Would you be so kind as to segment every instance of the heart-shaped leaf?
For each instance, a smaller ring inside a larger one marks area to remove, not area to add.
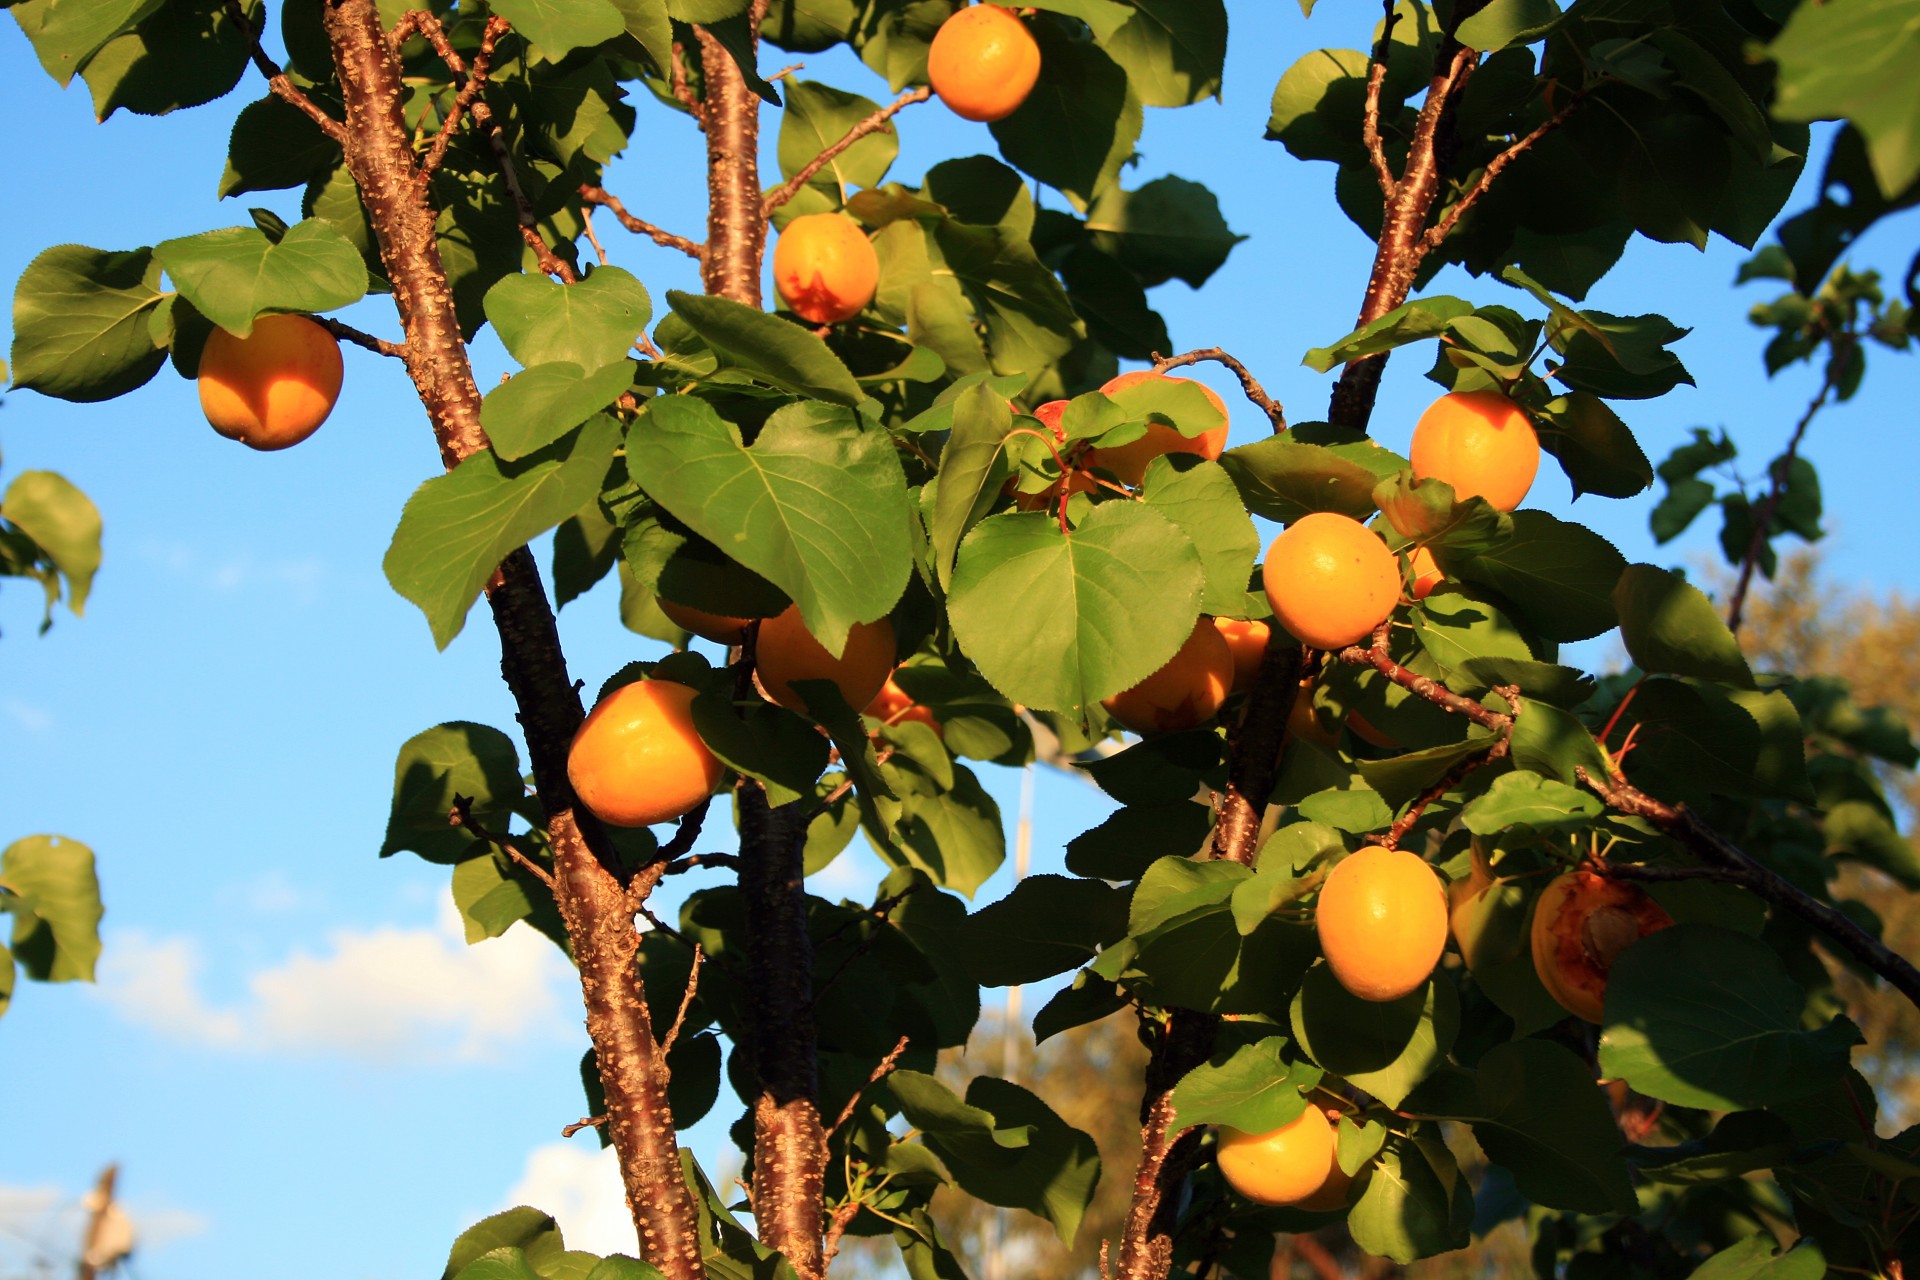
[[[255,316],[271,312],[323,312],[348,305],[365,295],[368,277],[365,263],[351,242],[329,221],[312,217],[292,226],[276,245],[257,227],[235,227],[162,242],[153,252],[181,295],[210,320],[239,338],[250,335]]]
[[[596,369],[625,355],[651,318],[651,300],[643,284],[628,271],[609,266],[598,268],[574,285],[564,285],[540,275],[525,273],[504,277],[485,294],[484,311],[512,357],[527,367],[559,361],[569,361],[585,369]]]

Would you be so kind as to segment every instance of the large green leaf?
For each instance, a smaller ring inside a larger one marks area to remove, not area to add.
[[[572,49],[599,44],[623,33],[628,26],[620,8],[611,0],[495,0],[492,7],[535,46],[544,60],[557,61]]]
[[[809,630],[832,652],[842,651],[850,625],[883,617],[899,599],[912,570],[908,495],[893,442],[884,432],[864,430],[851,412],[823,404],[791,404],[770,417],[750,448],[743,444],[739,430],[703,402],[684,395],[654,399],[627,433],[627,459],[630,474],[662,506],[725,553],[782,589],[798,606]]]
[[[1483,583],[1499,591],[1523,622],[1548,639],[1570,641],[1590,638],[1612,628],[1618,621],[1612,595],[1626,562],[1612,544],[1580,524],[1562,521],[1542,511],[1523,510],[1512,513],[1514,532],[1509,540],[1477,554],[1448,555],[1443,566],[1449,575]]]
[[[1192,541],[1165,517],[1141,503],[1100,503],[1070,535],[1045,514],[1004,514],[982,521],[962,544],[949,595],[949,614],[957,641],[989,681],[1010,699],[1043,710],[1067,711],[1088,707],[1143,680],[1171,658],[1192,631],[1205,586],[1205,571]]]
[[[1523,1039],[1496,1046],[1481,1056],[1472,1073],[1450,1068],[1435,1076],[1405,1103],[1406,1109],[1423,1118],[1468,1121],[1487,1156],[1510,1172],[1523,1196],[1549,1207],[1596,1214],[1633,1212],[1637,1203],[1621,1150],[1624,1142],[1589,1068],[1564,1047],[1541,1040]]]
[[[1316,429],[1299,427],[1227,451],[1219,461],[1233,479],[1249,511],[1268,520],[1290,522],[1309,512],[1332,511],[1358,519],[1371,515],[1375,508],[1374,491],[1383,478],[1406,466],[1405,460],[1377,446],[1358,431],[1324,426]]]
[[[358,249],[329,220],[311,217],[291,227],[276,244],[255,227],[235,227],[162,242],[153,253],[182,296],[211,321],[239,337],[250,335],[255,317],[268,312],[323,312],[345,306],[365,295],[369,276]]]
[[[497,1250],[512,1249],[537,1266],[549,1265],[565,1250],[561,1234],[553,1216],[530,1206],[520,1206],[490,1216],[469,1228],[455,1240],[444,1268],[442,1280],[454,1280],[462,1270],[480,1258]]]
[[[667,296],[670,307],[723,360],[776,387],[846,406],[857,405],[864,395],[846,365],[812,332],[791,322],[725,298],[690,294],[669,290]]]
[[[149,313],[161,300],[159,267],[148,248],[119,252],[63,244],[43,251],[27,266],[16,287],[13,310],[14,338],[11,355],[14,384],[61,399],[83,403],[111,399],[145,384],[165,361],[165,351],[156,345],[149,330]]]
[[[1006,399],[984,380],[967,388],[951,401],[951,430],[940,459],[940,471],[929,534],[932,544],[936,573],[943,585],[950,583],[955,555],[965,534],[997,498],[1007,470],[1003,448],[1007,435],[1018,425]]]
[[[548,446],[598,412],[607,408],[632,385],[634,362],[617,357],[605,366],[586,369],[570,361],[558,360],[525,368],[488,392],[482,402],[481,418],[494,452],[501,460],[515,461]]]
[[[971,1157],[975,1147],[954,1142],[944,1133],[927,1133],[926,1141],[940,1156],[963,1191],[990,1204],[1027,1210],[1049,1221],[1063,1243],[1071,1245],[1102,1171],[1098,1148],[1091,1137],[1063,1121],[1042,1099],[1018,1085],[991,1077],[977,1077],[968,1085],[967,1106],[990,1114],[997,1129],[1025,1128],[1028,1140],[1004,1163],[994,1160],[975,1163]]]
[[[1369,1175],[1363,1192],[1350,1211],[1347,1225],[1355,1243],[1367,1252],[1405,1265],[1425,1257],[1465,1247],[1470,1241],[1474,1212],[1472,1189],[1446,1147],[1436,1138],[1389,1140]]]
[[[1643,938],[1621,953],[1610,971],[1599,1060],[1602,1072],[1624,1078],[1635,1091],[1683,1106],[1730,1110],[1769,1105],[1811,1093],[1839,1081],[1847,1067],[1851,1048],[1862,1041],[1858,1029],[1843,1017],[1808,1031],[1801,1016],[1806,996],[1770,945],[1747,935],[1713,925],[1682,923]]]
[[[1309,971],[1290,1005],[1291,1025],[1301,1046],[1314,1062],[1395,1107],[1426,1076],[1445,1061],[1459,1028],[1459,1005],[1451,982],[1442,976],[1397,1000],[1382,1002],[1364,1000],[1345,991],[1328,966],[1322,964]]]
[[[378,853],[382,857],[409,850],[432,862],[456,862],[476,852],[474,835],[449,823],[456,795],[469,799],[475,820],[491,832],[503,832],[525,792],[518,753],[511,739],[497,729],[471,722],[448,722],[417,734],[401,746],[396,762],[394,789],[385,837]]]
[[[729,767],[760,780],[766,786],[769,802],[776,807],[813,794],[814,785],[829,761],[829,741],[807,720],[784,707],[762,701],[745,706],[735,706],[723,687],[703,690],[691,705],[694,725],[703,742]]]
[[[1613,591],[1623,643],[1634,662],[1646,672],[1692,676],[1752,688],[1754,679],[1736,639],[1705,594],[1677,574],[1652,565],[1638,564],[1626,567]]]
[[[1206,572],[1206,586],[1201,605],[1202,613],[1233,615],[1244,609],[1248,582],[1260,549],[1260,539],[1240,500],[1233,478],[1217,463],[1205,460],[1182,468],[1168,455],[1150,462],[1142,486],[1143,501],[1166,516],[1192,540]]]
[[[1137,0],[1134,14],[1110,37],[1103,40],[1105,49],[1127,72],[1134,94],[1147,106],[1180,107],[1219,93],[1226,50],[1228,19],[1223,0]]]
[[[1555,0],[1493,0],[1458,25],[1457,38],[1468,47],[1489,53],[1512,45],[1530,43],[1543,37],[1561,18],[1561,11]]]
[[[437,647],[444,648],[460,631],[471,606],[505,555],[573,515],[596,496],[620,438],[618,421],[602,414],[559,441],[509,466],[489,450],[472,455],[446,474],[427,481],[409,498],[383,563],[390,585],[426,613]]]
[[[340,145],[324,133],[305,112],[273,93],[243,107],[232,128],[226,164],[217,192],[221,199],[248,192],[276,190],[300,186],[317,179],[340,162]]]
[[[89,0],[83,4],[67,0],[25,0],[10,6],[10,12],[31,43],[43,68],[64,87],[106,43],[160,7],[162,0]]]
[[[1374,321],[1362,326],[1329,346],[1309,350],[1301,363],[1322,374],[1341,364],[1369,355],[1387,352],[1409,343],[1437,337],[1446,331],[1450,321],[1473,312],[1472,304],[1448,295],[1411,300]]]
[[[1060,280],[1040,259],[1026,234],[1006,225],[976,226],[949,219],[932,226],[933,243],[946,270],[960,286],[984,325],[994,371],[1005,374],[1025,373],[1063,357],[1073,346],[1079,322]],[[962,342],[978,344],[962,316],[966,333],[943,337],[942,356]],[[915,292],[916,315],[923,302],[920,289]]]
[[[1920,173],[1920,99],[1911,90],[1920,74],[1920,24],[1908,0],[1847,0],[1837,3],[1799,5],[1769,50],[1779,64],[1779,91],[1774,113],[1783,120],[1850,119],[1866,137],[1871,164],[1882,194],[1890,198],[1906,189]]]
[[[990,126],[1006,161],[1062,192],[1082,213],[1113,182],[1134,150],[1143,122],[1143,110],[1124,69],[1097,44],[1069,39],[1055,23],[1031,24],[1042,51],[1042,72],[1038,83],[1018,110]]]
[[[13,914],[12,952],[30,977],[44,982],[92,981],[101,947],[97,926],[103,914],[93,854],[89,847],[62,836],[35,835],[15,841],[0,852],[0,887],[12,896],[0,895],[0,906]]]
[[[576,284],[564,285],[539,274],[525,273],[503,277],[485,294],[484,307],[488,319],[515,360],[528,367],[563,360],[587,369],[597,369],[626,355],[651,318],[651,300],[642,282],[620,267],[599,267]]]
[[[1104,191],[1089,211],[1085,226],[1095,246],[1117,259],[1149,287],[1177,277],[1197,290],[1225,263],[1232,248],[1246,237],[1234,234],[1221,214],[1216,196],[1200,183],[1165,175],[1128,192],[1115,183]]]
[[[76,615],[83,614],[93,577],[100,564],[102,521],[97,508],[77,487],[57,473],[33,470],[20,473],[8,486],[0,503],[0,515],[35,542],[67,580],[68,606]]]
[[[231,90],[247,70],[247,37],[224,0],[173,0],[100,48],[88,61],[82,73],[92,96],[96,119],[104,121],[120,108],[151,116],[210,102]],[[241,10],[248,21],[256,19],[258,3]]]
[[[1780,1252],[1771,1232],[1762,1230],[1712,1255],[1692,1273],[1692,1280],[1818,1280],[1831,1273],[1819,1242],[1805,1235],[1791,1248]]]
[[[1037,981],[1084,965],[1104,945],[1116,940],[1127,932],[1127,903],[1125,893],[1103,882],[1041,873],[1022,880],[1008,896],[967,917],[954,938],[962,946],[961,965],[980,986],[1004,986]]]
[[[1322,1073],[1311,1064],[1288,1058],[1284,1036],[1269,1036],[1251,1044],[1243,1044],[1196,1067],[1180,1080],[1171,1098],[1175,1113],[1172,1130],[1207,1124],[1229,1125],[1248,1133],[1266,1133],[1294,1121],[1304,1110],[1307,1103],[1302,1091],[1319,1082]]]

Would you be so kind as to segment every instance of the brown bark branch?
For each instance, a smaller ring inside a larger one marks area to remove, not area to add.
[[[588,184],[580,188],[581,199],[586,205],[606,207],[629,232],[648,236],[663,247],[676,249],[698,261],[704,258],[705,250],[702,245],[686,237],[671,233],[630,213],[621,201],[603,188]]]
[[[1283,407],[1270,396],[1242,362],[1218,347],[1192,350],[1173,357],[1165,357],[1156,352],[1151,352],[1153,371],[1163,373],[1170,369],[1192,365],[1204,361],[1213,361],[1223,364],[1233,372],[1241,383],[1245,396],[1268,417],[1276,434],[1288,429]]]
[[[337,338],[381,355],[403,359],[407,358],[407,347],[403,344],[381,339],[327,316],[309,315],[311,319]]]
[[[1393,683],[1453,713],[1462,715],[1497,734],[1504,735],[1511,731],[1512,716],[1493,711],[1477,700],[1454,693],[1432,678],[1415,674],[1393,660],[1388,651],[1389,622],[1383,622],[1376,630],[1370,647],[1350,646],[1338,654],[1342,661],[1354,665],[1372,666]]]
[[[850,1201],[834,1208],[823,1241],[823,1268],[830,1264],[837,1255],[841,1241],[848,1226],[859,1213],[861,1206],[858,1201]]]
[[[1371,51],[1366,98],[1363,119],[1363,140],[1384,198],[1391,203],[1395,195],[1397,183],[1386,157],[1379,129],[1381,94],[1387,71],[1387,63],[1392,31],[1399,17],[1395,0],[1385,0],[1381,32]]]
[[[1546,136],[1564,123],[1585,98],[1585,92],[1571,98],[1566,105],[1533,130],[1509,146],[1490,161],[1473,187],[1463,194],[1422,237],[1415,261],[1415,266],[1429,252],[1439,247],[1452,232],[1459,221],[1482,198],[1501,172]]]
[[[1511,749],[1511,727],[1507,732],[1501,735],[1485,750],[1458,761],[1435,783],[1411,802],[1406,812],[1394,821],[1386,833],[1367,837],[1368,842],[1397,850],[1399,844],[1419,821],[1429,807],[1479,769],[1506,757]],[[1501,690],[1515,708],[1519,708],[1518,691],[1509,687]]]
[[[705,292],[758,308],[761,304],[760,278],[767,226],[762,210],[757,161],[760,99],[748,88],[730,52],[706,31],[697,27],[705,89],[704,122],[707,145],[710,208],[702,277]]]
[[[475,819],[471,811],[471,798],[456,794],[449,816],[449,824],[465,829],[484,842],[490,844],[504,852],[517,864],[530,873],[551,891],[555,890],[555,881],[552,873],[531,858],[509,837],[493,833]]]
[[[1123,1227],[1116,1272],[1117,1280],[1164,1280],[1171,1267],[1180,1198],[1178,1191],[1197,1159],[1203,1132],[1196,1128],[1175,1130],[1172,1094],[1182,1077],[1209,1059],[1219,1021],[1214,1016],[1181,1009],[1170,1010],[1151,1047],[1141,1108],[1142,1152],[1135,1170],[1131,1202]]]
[[[487,592],[501,642],[503,675],[515,700],[553,849],[557,901],[579,971],[588,1026],[607,1102],[608,1123],[643,1256],[671,1280],[704,1280],[696,1210],[684,1182],[662,1069],[635,960],[639,944],[625,890],[612,871],[616,857],[597,821],[578,810],[566,774],[567,746],[584,716],[577,689],[568,673],[553,614],[531,554],[523,547],[507,555]],[[488,445],[479,421],[480,398],[457,323],[425,184],[420,183],[404,118],[400,68],[385,38],[375,0],[328,0],[325,21],[347,109],[346,158],[371,220],[407,338],[407,366],[449,467]]]
[[[841,138],[829,145],[785,182],[767,193],[762,203],[762,217],[769,218],[779,208],[794,198],[819,171],[860,140],[887,127],[892,117],[907,106],[926,101],[933,95],[930,87],[923,86],[903,94],[892,103],[853,125]]]
[[[230,17],[247,36],[251,61],[267,81],[272,92],[308,116],[325,134],[343,147],[347,146],[348,128],[330,116],[291,82],[282,69],[267,55],[260,41],[260,31],[247,17],[240,0],[225,0],[225,7]],[[265,21],[264,8],[260,20]]]
[[[420,169],[422,182],[428,180],[438,169],[463,119],[474,107],[487,85],[497,40],[510,29],[505,20],[495,17],[490,19],[483,30],[482,41],[470,70],[464,67],[436,19],[424,14],[427,35],[451,71],[464,79]]]
[[[674,1019],[666,1034],[660,1041],[659,1054],[663,1060],[671,1051],[684,1025],[686,1017],[696,995],[701,967],[704,959],[704,950],[697,943],[693,949],[688,980]]]
[[[1246,705],[1240,725],[1230,744],[1232,763],[1211,845],[1212,856],[1252,866],[1255,861],[1259,828],[1271,791],[1293,703],[1298,693],[1306,652],[1275,625],[1270,631],[1267,648]]]
[[[845,1126],[852,1118],[865,1091],[891,1073],[908,1047],[910,1038],[903,1035],[892,1050],[878,1063],[863,1086],[854,1092],[831,1127],[827,1131],[828,1138]]]
[[[563,1139],[572,1137],[585,1129],[602,1127],[608,1120],[608,1115],[602,1114],[597,1116],[583,1118],[579,1121],[564,1126],[560,1135]]]

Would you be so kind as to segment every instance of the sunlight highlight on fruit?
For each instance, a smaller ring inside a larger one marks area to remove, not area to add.
[[[979,5],[956,11],[939,27],[927,55],[928,80],[936,94],[956,114],[972,122],[994,122],[1014,113],[1025,101],[1038,81],[1041,65],[1040,48],[1025,24],[1008,9],[993,5]]]
[[[336,338],[307,316],[288,314],[258,316],[248,337],[242,338],[216,326],[207,339],[199,361],[198,392],[203,412],[217,433],[264,452],[284,449],[308,439],[327,419],[340,393],[344,367]]]
[[[1448,935],[1449,913],[1445,889],[1433,868],[1411,852],[1371,845],[1345,858],[1332,869],[1321,889],[1314,919],[1321,946],[1333,975],[1349,993],[1376,1003],[1398,999],[1424,984],[1438,962]]]
[[[697,692],[686,685],[660,680],[642,680],[614,690],[595,706],[574,736],[568,755],[567,775],[577,797],[601,821],[621,827],[642,827],[679,818],[712,794],[724,774],[724,767],[695,732],[690,708]]]
[[[1332,512],[1314,512],[1300,518],[1279,535],[1270,546],[1262,568],[1263,585],[1277,620],[1293,636],[1313,648],[1332,650],[1363,641],[1390,615],[1400,596],[1401,579],[1397,559],[1378,536],[1352,518]]]
[[[1321,1196],[1336,1179],[1346,1180],[1335,1159],[1337,1147],[1335,1131],[1324,1110],[1309,1104],[1295,1120],[1267,1133],[1250,1134],[1226,1125],[1219,1128],[1216,1162],[1223,1177],[1236,1192],[1257,1203],[1270,1206],[1322,1207]],[[1337,1189],[1344,1200],[1345,1181]]]

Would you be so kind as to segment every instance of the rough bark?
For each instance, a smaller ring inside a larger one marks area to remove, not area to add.
[[[531,554],[523,546],[506,558],[488,589],[488,601],[501,640],[503,674],[515,700],[554,851],[556,897],[580,971],[587,1021],[608,1103],[609,1126],[644,1256],[672,1280],[700,1280],[704,1275],[695,1209],[683,1176],[666,1096],[666,1079],[634,961],[639,939],[603,830],[576,803],[566,776],[566,750],[584,714],[561,649],[555,620]],[[409,132],[401,115],[401,73],[383,33],[375,0],[328,0],[325,18],[347,110],[346,161],[369,213],[406,335],[406,363],[449,468],[488,444],[479,420],[480,397],[460,335],[425,184],[417,178]]]
[[[1180,1200],[1179,1191],[1196,1160],[1202,1136],[1201,1129],[1175,1130],[1172,1092],[1184,1076],[1207,1060],[1213,1048],[1218,1019],[1213,1015],[1178,1009],[1170,1011],[1166,1025],[1151,1045],[1141,1109],[1143,1150],[1135,1172],[1132,1199],[1123,1229],[1117,1269],[1118,1280],[1164,1280],[1171,1267]]]
[[[706,255],[701,267],[704,291],[755,307],[761,305],[761,270],[767,230],[757,164],[760,99],[748,88],[730,53],[711,36],[700,30],[701,61],[705,86],[704,125],[708,156],[709,213]]]

